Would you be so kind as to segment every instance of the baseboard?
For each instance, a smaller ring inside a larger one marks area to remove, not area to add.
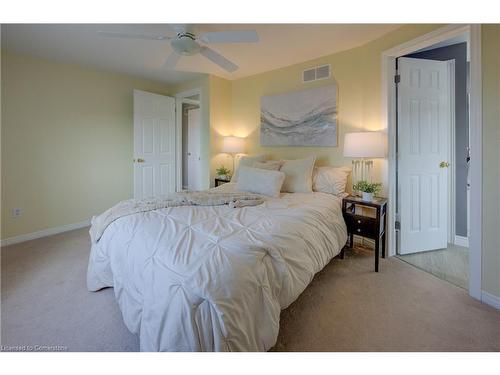
[[[500,310],[500,297],[498,297],[494,295],[484,291],[482,291],[481,297],[481,301],[484,303],[496,308]]]
[[[0,240],[0,246],[2,247],[24,242],[31,240],[48,236],[65,232],[73,230],[82,228],[90,225],[90,219],[80,222],[42,230],[39,231],[12,237]]]
[[[461,236],[457,235],[455,235],[454,242],[455,245],[465,247],[469,247],[469,239],[466,237]]]

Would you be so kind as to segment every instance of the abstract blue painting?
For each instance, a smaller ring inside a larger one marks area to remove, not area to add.
[[[260,140],[261,146],[314,146],[318,147],[337,146],[337,84],[311,89],[261,97],[261,117]]]

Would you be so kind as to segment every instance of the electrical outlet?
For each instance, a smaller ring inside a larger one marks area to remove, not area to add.
[[[13,208],[11,213],[12,215],[12,217],[17,217],[21,216],[22,212],[22,209],[20,208]]]

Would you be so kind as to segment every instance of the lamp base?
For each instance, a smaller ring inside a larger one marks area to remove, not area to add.
[[[353,185],[363,180],[368,182],[372,182],[372,175],[373,161],[364,159],[358,159],[352,161],[352,181]],[[354,194],[360,196],[359,192],[355,191]]]

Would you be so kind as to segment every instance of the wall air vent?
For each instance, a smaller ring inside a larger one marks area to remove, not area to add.
[[[316,68],[316,80],[325,79],[331,78],[330,77],[330,66],[329,64],[327,65],[320,66]]]
[[[303,71],[303,82],[310,82],[316,80],[316,69],[314,68],[306,70]]]
[[[303,83],[310,82],[318,80],[326,79],[330,78],[331,74],[330,73],[330,64],[326,64],[328,65],[324,65],[308,69],[303,71],[303,75],[302,77]]]

